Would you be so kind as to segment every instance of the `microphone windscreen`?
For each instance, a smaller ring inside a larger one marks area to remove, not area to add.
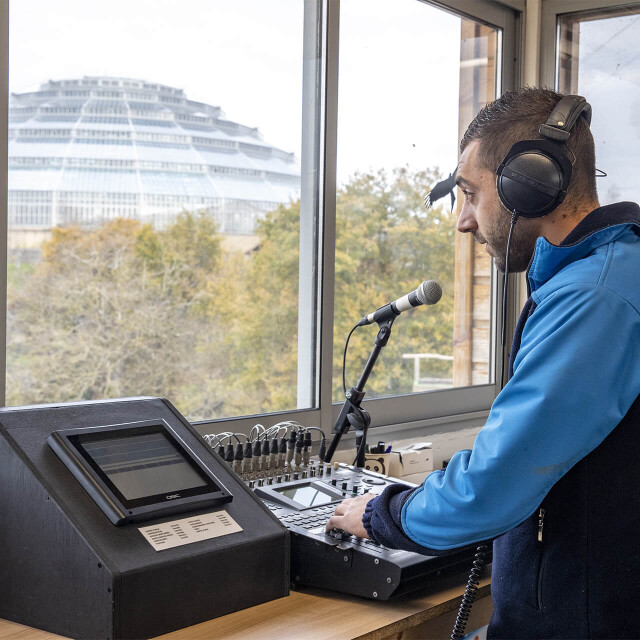
[[[417,297],[420,303],[429,305],[437,303],[440,299],[442,295],[442,288],[438,283],[432,280],[428,280],[423,282],[417,289]]]

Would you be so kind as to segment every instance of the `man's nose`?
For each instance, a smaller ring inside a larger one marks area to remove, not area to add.
[[[465,202],[462,207],[457,223],[457,230],[463,233],[472,232],[477,229],[477,224],[475,218],[473,214],[473,208]]]

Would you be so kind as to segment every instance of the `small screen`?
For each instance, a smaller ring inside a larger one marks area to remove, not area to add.
[[[309,507],[324,504],[335,501],[337,498],[308,483],[308,484],[274,489],[279,493],[288,498],[305,507]]]
[[[207,484],[204,480],[173,445],[166,436],[159,432],[145,434],[81,442],[82,446],[98,466],[126,499],[131,500],[205,486]]]

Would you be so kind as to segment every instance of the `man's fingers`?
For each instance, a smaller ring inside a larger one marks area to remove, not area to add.
[[[334,515],[330,517],[325,526],[325,530],[328,531],[335,528],[341,528],[339,524],[341,517],[342,516],[338,516]]]
[[[343,515],[346,513],[347,509],[344,503],[340,503],[335,509],[334,511],[334,515]]]
[[[349,498],[342,501],[335,509],[334,514],[330,517],[325,526],[326,531],[333,529],[340,529],[357,536],[364,538],[368,537],[367,533],[362,524],[362,519],[365,508],[368,501],[374,498],[374,495],[365,495],[354,498]]]
[[[340,528],[337,523],[338,521],[337,519],[345,515],[347,509],[346,501],[343,501],[335,507],[334,513],[327,522],[325,528],[326,531],[329,531],[334,528]]]
[[[352,499],[346,499],[339,503],[336,507],[333,515],[341,516],[345,515],[348,511],[349,507],[349,504]]]
[[[338,513],[343,514],[347,512],[351,506],[356,500],[356,498],[347,498],[340,502],[337,506],[334,511],[334,513]]]

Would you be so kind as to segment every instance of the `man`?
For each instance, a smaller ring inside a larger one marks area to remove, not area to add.
[[[518,220],[514,228],[509,257],[509,271],[527,271],[530,296],[519,319],[511,351],[510,379],[496,399],[472,450],[456,452],[446,470],[431,473],[420,488],[391,485],[380,497],[363,496],[342,502],[326,525],[391,546],[433,555],[494,538],[492,585],[494,611],[488,631],[489,638],[640,638],[640,622],[636,622],[636,584],[640,571],[640,365],[640,207],[628,202],[599,207],[596,189],[594,143],[586,118],[579,117],[566,144],[573,171],[566,198],[555,210],[539,218]],[[503,271],[511,216],[498,197],[496,186],[497,167],[515,142],[541,138],[538,132],[562,97],[551,90],[527,88],[506,94],[480,111],[462,138],[457,181],[465,196],[457,227],[460,232],[472,234]]]

